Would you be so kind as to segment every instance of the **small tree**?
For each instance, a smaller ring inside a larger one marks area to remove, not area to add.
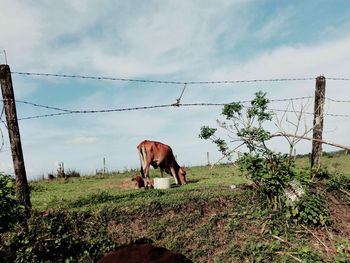
[[[265,93],[260,91],[255,94],[255,98],[251,101],[251,105],[247,107],[238,102],[231,103],[224,106],[222,113],[226,120],[222,121],[218,120],[219,126],[228,132],[228,136],[230,139],[230,143],[234,145],[230,150],[227,141],[221,138],[216,135],[217,129],[206,126],[201,127],[199,138],[210,140],[217,145],[219,150],[228,160],[232,160],[233,154],[238,152],[238,148],[242,146],[246,146],[249,152],[239,155],[237,162],[240,170],[246,174],[258,187],[259,191],[263,193],[272,201],[276,204],[283,195],[284,190],[289,182],[296,176],[293,170],[293,162],[291,162],[287,155],[274,152],[268,148],[266,142],[272,138],[271,133],[264,128],[265,123],[271,122],[273,114],[268,108],[269,101]]]

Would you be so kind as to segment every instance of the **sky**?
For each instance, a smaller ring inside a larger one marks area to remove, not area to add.
[[[73,110],[99,110],[128,108],[175,103],[184,88],[183,84],[53,77],[17,74],[28,72],[131,79],[158,80],[172,82],[214,81],[295,78],[306,80],[271,82],[248,82],[209,84],[187,84],[181,99],[181,103],[225,103],[252,99],[255,92],[262,90],[272,100],[314,96],[315,78],[321,75],[326,77],[326,96],[331,99],[350,101],[349,80],[334,80],[330,78],[350,78],[350,1],[342,0],[324,1],[320,0],[300,1],[235,0],[119,1],[98,1],[0,0],[0,64],[8,64],[11,70],[18,118],[57,113],[57,111],[26,104],[21,101]],[[145,110],[65,115],[19,120],[19,124],[27,176],[31,180],[56,172],[59,162],[63,162],[66,169],[75,170],[83,174],[94,174],[97,169],[103,169],[103,157],[109,171],[122,171],[140,167],[136,147],[144,139],[160,141],[168,144],[172,147],[180,165],[190,166],[207,164],[207,151],[212,164],[221,158],[214,145],[198,138],[200,127],[206,125],[217,127],[216,119],[223,119],[221,113],[222,107],[193,107],[150,108]],[[335,116],[325,115],[324,140],[344,145],[350,145],[350,125],[348,116]],[[0,154],[0,171],[13,174],[12,160],[6,127],[0,123],[4,144]],[[326,114],[349,115],[350,103],[326,100]],[[293,108],[313,112],[313,97],[293,102]],[[277,151],[286,152],[289,147],[283,139],[273,139],[269,145]],[[292,109],[291,101],[271,102],[271,108],[281,110]],[[296,114],[290,113],[287,121],[282,122],[284,131],[292,132]],[[311,142],[305,141],[296,145],[297,154],[311,152]],[[300,131],[312,127],[312,115],[304,115]],[[281,120],[282,112],[276,112],[275,121]],[[272,131],[276,131],[276,126],[272,123],[267,127]],[[334,151],[338,148],[324,146],[325,150]]]

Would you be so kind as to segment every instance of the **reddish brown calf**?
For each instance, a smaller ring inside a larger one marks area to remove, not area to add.
[[[154,182],[150,181],[145,182],[145,181],[142,177],[137,175],[133,179],[132,177],[132,181],[134,181],[134,189],[138,189],[143,188],[143,187],[147,189],[149,188],[153,188],[154,186],[153,187],[153,183]]]

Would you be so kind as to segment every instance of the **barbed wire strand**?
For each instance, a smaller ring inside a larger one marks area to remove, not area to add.
[[[350,103],[350,100],[338,100],[327,97],[326,98],[326,99],[333,102],[342,103]]]
[[[33,106],[35,107],[39,107],[47,109],[55,110],[65,112],[73,112],[78,110],[62,109],[64,108],[62,108],[45,105],[31,102],[20,100],[15,100],[16,103],[20,103]],[[271,102],[275,102],[294,101],[307,99],[314,98],[313,96],[304,96],[302,97],[298,97],[282,99],[274,99],[268,100]],[[193,106],[198,106],[199,104],[203,106],[222,106],[226,104],[232,103],[233,102],[230,102],[226,103],[191,103],[196,105]],[[250,103],[253,101],[251,100],[246,100],[244,101],[238,101],[236,102],[243,103]],[[170,104],[173,106],[177,106],[176,102],[175,104]],[[181,100],[181,95],[180,98]],[[205,104],[207,105],[202,105]]]
[[[350,78],[346,78],[336,77],[327,77],[326,80],[330,80],[343,81],[350,81]]]
[[[264,79],[238,80],[234,80],[212,81],[180,81],[158,80],[137,79],[112,77],[96,76],[81,75],[65,74],[41,73],[29,72],[17,72],[15,71],[10,73],[13,74],[28,76],[54,77],[67,78],[87,79],[100,80],[118,81],[131,82],[153,83],[162,84],[173,84],[182,85],[189,84],[187,85],[200,84],[224,84],[243,83],[266,82],[272,82],[293,81],[301,81],[314,80],[316,79],[311,77],[297,78],[286,78]]]
[[[79,111],[80,110],[73,111],[56,113],[39,115],[19,118],[18,120],[25,120],[42,118],[58,116],[72,114],[86,114],[103,113],[118,112],[129,111],[144,110],[160,108],[181,107],[205,106],[223,106],[227,104],[228,103],[183,103],[178,105],[170,104],[157,105],[137,107],[123,108],[116,109],[94,110],[87,110]],[[325,113],[324,116],[341,117],[350,117],[350,115],[344,114],[339,114]],[[292,113],[299,112],[301,111],[296,111],[277,109],[272,108],[271,111],[278,112],[287,112]],[[305,112],[303,111],[304,114],[310,115],[314,115],[314,113],[310,112]]]
[[[64,109],[62,108],[45,105],[39,104],[21,100],[16,100],[15,99],[16,103],[20,103],[42,108],[55,110],[65,112],[71,112],[76,110]],[[315,98],[312,96],[303,96],[305,97],[300,97],[281,99],[271,99],[270,102],[275,102],[294,101],[308,99]],[[326,97],[326,99],[333,102],[342,103],[350,103],[350,100],[337,100],[330,98]],[[206,103],[214,106],[221,106],[229,103]],[[252,102],[251,100],[248,100],[244,101],[239,101],[239,103],[248,103]],[[2,111],[1,116],[2,117],[4,109],[3,107]],[[171,105],[176,106],[177,106],[177,103]]]
[[[16,100],[16,102],[25,104],[37,107],[54,110],[61,111],[60,113],[55,113],[39,115],[19,118],[18,120],[24,120],[41,118],[57,116],[71,114],[80,114],[103,113],[114,112],[131,111],[142,110],[160,108],[164,108],[176,106],[182,106],[186,107],[195,106],[222,106],[234,102],[224,103],[191,103],[167,104],[147,106],[136,107],[120,108],[111,109],[93,110],[72,110],[49,106],[20,100]],[[300,97],[281,99],[273,99],[269,102],[277,102],[301,100],[313,98],[312,96],[303,96],[305,97]],[[325,115],[331,116],[342,117],[349,117],[350,115],[342,114],[336,114],[326,113]],[[273,111],[280,112],[293,112],[291,111],[281,110],[277,109],[272,109]],[[245,101],[239,101],[239,103],[249,103],[253,101],[247,100]],[[309,112],[305,112],[303,113],[313,115],[313,113]]]
[[[15,100],[16,103],[20,103],[30,105],[32,106],[44,108],[54,110],[66,112],[70,112],[73,110],[64,109],[56,107],[44,105],[30,102],[21,100]]]

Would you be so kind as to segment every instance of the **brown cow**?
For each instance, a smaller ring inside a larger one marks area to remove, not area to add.
[[[158,142],[145,140],[140,143],[137,147],[141,165],[141,174],[144,179],[149,181],[149,169],[151,164],[154,169],[159,167],[161,172],[161,176],[163,177],[163,172],[170,174],[174,177],[176,184],[186,184],[186,173],[183,167],[180,167],[175,158],[172,151],[171,147],[165,144]]]

